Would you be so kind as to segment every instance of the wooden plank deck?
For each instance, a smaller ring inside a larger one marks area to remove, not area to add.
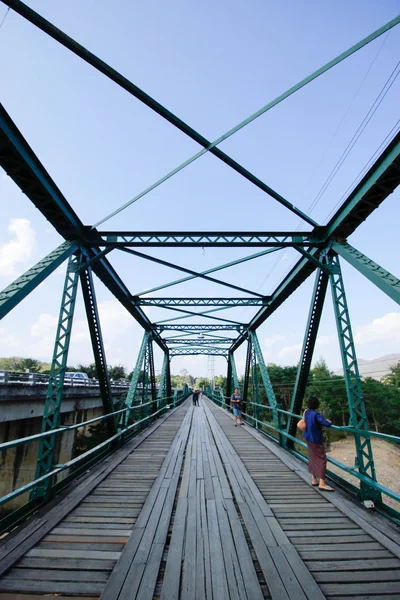
[[[230,415],[207,400],[194,408],[189,401],[166,419],[132,451],[125,448],[112,469],[110,464],[97,480],[92,478],[85,497],[82,489],[78,500],[66,501],[70,510],[56,521],[51,515],[47,524],[27,523],[29,535],[24,544],[22,532],[6,541],[9,551],[2,551],[6,561],[14,557],[14,564],[0,581],[0,600],[37,600],[56,596],[64,600],[86,598],[106,600],[259,600],[271,598],[275,600],[368,600],[393,600],[400,598],[400,537],[390,525],[375,522],[369,513],[360,512],[338,494],[324,496],[308,484],[308,478],[299,462],[250,428],[234,427]],[[15,559],[18,539],[24,548],[19,560]]]
[[[387,524],[381,525],[379,517],[375,517],[365,509],[350,505],[350,501],[337,492],[328,496],[311,487],[306,469],[296,460],[250,427],[234,427],[230,414],[206,400],[206,410],[210,412],[220,428],[221,434],[226,436],[232,445],[232,451],[238,455],[270,508],[280,527],[291,543],[326,597],[334,599],[361,599],[365,598],[392,600],[400,598],[400,536],[396,529]]]
[[[99,598],[122,551],[128,541],[151,489],[159,474],[189,407],[187,402],[167,417],[162,419],[116,453],[120,458],[110,460],[109,469],[103,474],[101,467],[95,470],[95,475],[85,480],[62,501],[66,504],[66,514],[57,514],[59,506],[54,506],[49,512],[43,511],[42,524],[38,531],[38,539],[24,534],[24,529],[15,537],[6,538],[0,550],[2,559],[0,565],[5,565],[14,559],[14,565],[0,580],[0,600],[36,600],[39,594],[57,594],[63,598],[69,596]],[[33,526],[28,523],[28,533]],[[95,487],[90,484],[93,478]]]

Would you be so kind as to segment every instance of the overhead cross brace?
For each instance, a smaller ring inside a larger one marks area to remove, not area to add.
[[[99,232],[93,230],[87,233],[87,243],[99,246],[110,246],[118,248],[123,247],[127,248],[134,247],[255,247],[281,248],[297,246],[312,247],[321,247],[321,241],[315,238],[312,233],[286,232],[117,232]]]
[[[336,242],[332,244],[332,249],[372,282],[397,303],[400,304],[400,279],[395,276],[376,263],[371,259],[367,257],[361,252],[347,243],[338,243]]]
[[[261,306],[266,305],[270,297],[256,298],[185,298],[162,298],[148,297],[142,298],[134,297],[133,300],[134,304],[141,306],[160,306],[166,308],[171,306],[175,307],[180,306],[225,306],[229,307],[244,306]]]

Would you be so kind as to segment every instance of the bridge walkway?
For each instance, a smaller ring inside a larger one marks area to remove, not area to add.
[[[304,481],[309,478],[301,464],[251,428],[234,427],[230,415],[207,400],[202,400],[197,408],[187,402],[116,452],[60,501],[43,510],[20,531],[6,538],[1,553],[0,600],[38,600],[55,594],[63,600],[86,598],[106,600],[151,599],[254,599],[271,598],[279,600],[359,599],[392,600],[400,597],[400,536],[392,526],[357,506],[340,493],[325,496]]]

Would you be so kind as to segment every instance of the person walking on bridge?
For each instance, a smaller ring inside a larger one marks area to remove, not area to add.
[[[234,419],[234,425],[237,426],[237,424],[242,425],[243,423],[241,414],[242,406],[242,397],[240,393],[238,388],[235,388],[233,393],[231,397],[231,406],[233,411]],[[238,424],[237,422],[238,418],[239,420]]]
[[[315,396],[311,396],[308,401],[308,407],[304,413],[304,417],[306,424],[306,428],[304,434],[308,449],[309,460],[308,465],[308,470],[312,477],[312,486],[318,486],[320,490],[330,492],[334,491],[333,487],[328,486],[325,482],[327,459],[323,439],[322,427],[331,427],[332,423],[321,415],[317,410],[319,407],[319,399]]]
[[[194,390],[192,396],[193,404],[194,406],[198,406],[198,390]]]

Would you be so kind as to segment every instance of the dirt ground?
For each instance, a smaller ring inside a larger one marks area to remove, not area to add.
[[[390,489],[400,494],[400,447],[394,445],[379,439],[372,439],[372,446],[377,477],[378,482]],[[354,465],[355,457],[355,449],[354,440],[349,438],[332,443],[328,456],[337,460],[348,466]],[[352,476],[329,464],[329,469],[339,474],[354,485],[358,485],[358,481]],[[400,504],[387,496],[383,496],[384,503],[400,511]]]

